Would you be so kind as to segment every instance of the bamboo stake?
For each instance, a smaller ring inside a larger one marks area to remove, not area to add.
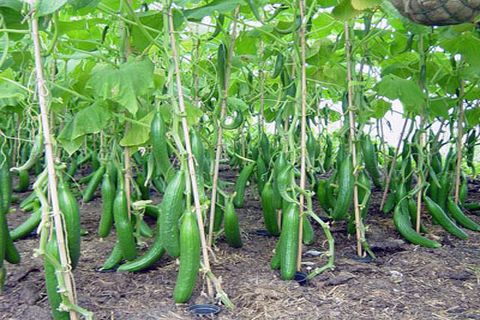
[[[459,102],[459,113],[457,135],[457,157],[456,162],[455,185],[455,191],[454,200],[457,205],[459,201],[461,175],[462,153],[463,124],[464,118],[463,97],[464,83],[461,79],[460,83]]]
[[[349,143],[352,156],[352,163],[354,170],[354,178],[355,180],[353,197],[357,244],[356,247],[358,256],[363,256],[362,242],[363,236],[363,224],[361,218],[361,214],[359,206],[359,202],[357,178],[357,172],[356,143],[355,145],[356,138],[355,117],[353,102],[354,94],[353,81],[352,58],[351,54],[352,46],[350,36],[350,28],[348,22],[344,22],[345,44],[345,48],[347,64],[348,99],[349,129]]]
[[[196,175],[194,159],[191,147],[189,129],[186,114],[186,110],[180,70],[179,60],[174,32],[173,16],[171,6],[168,9],[168,29],[169,35],[175,74],[178,97],[178,102],[179,110],[182,115],[181,119],[187,157],[188,168],[192,189],[194,204],[200,236],[202,249],[203,266],[205,274],[211,272],[211,270],[208,253],[208,248],[205,235],[204,225]],[[207,278],[207,288],[209,297],[213,297],[213,290],[210,278]]]
[[[223,128],[218,123],[217,128],[216,146],[215,159],[213,171],[213,179],[212,184],[211,199],[209,221],[208,248],[211,248],[213,241],[213,230],[215,218],[215,207],[217,196],[218,181],[220,160],[222,152],[222,148]],[[239,8],[238,5],[234,12],[234,19],[232,25],[232,31],[230,35],[230,44],[228,48],[228,52],[225,70],[224,84],[220,84],[223,93],[221,102],[220,119],[222,121],[226,113],[226,104],[228,96],[228,90],[230,78],[231,66],[231,61],[233,54],[236,36],[237,22],[236,17],[238,16]]]
[[[301,140],[300,147],[301,151],[300,160],[300,189],[305,191],[306,183],[306,121],[307,103],[306,99],[307,95],[306,66],[306,56],[305,21],[305,15],[304,0],[298,0],[301,21],[301,25],[299,30],[300,52],[300,61],[301,65],[300,69],[301,77],[300,81],[301,85],[300,91],[301,97]],[[299,200],[299,213],[300,217],[299,224],[298,247],[297,264],[297,270],[300,271],[302,259],[302,255],[303,227],[304,205],[305,198],[303,193],[300,193]]]
[[[53,214],[52,215],[61,266],[62,268],[61,272],[65,287],[65,294],[71,303],[76,305],[76,293],[74,283],[74,278],[71,269],[68,250],[66,243],[65,227],[63,223],[62,214],[60,210],[59,204],[53,147],[52,138],[50,131],[47,100],[49,95],[46,85],[42,63],[40,45],[38,20],[35,16],[35,12],[36,0],[30,0],[31,10],[31,33],[32,37],[37,81],[38,99],[39,104],[41,121],[44,137],[45,155],[48,177],[48,187]],[[78,319],[76,310],[70,309],[69,314],[72,320]]]

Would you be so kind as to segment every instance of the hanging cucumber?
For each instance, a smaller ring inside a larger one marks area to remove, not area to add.
[[[448,211],[453,219],[462,226],[470,230],[475,231],[480,231],[480,225],[474,221],[466,215],[463,212],[457,204],[449,197],[447,201],[447,205]]]
[[[273,186],[269,180],[265,185],[261,194],[261,201],[264,220],[264,223],[267,231],[270,235],[277,236],[281,233],[280,232],[277,221],[277,215],[274,201],[273,199],[275,195]]]
[[[167,140],[166,132],[167,134],[167,129],[162,116],[159,110],[157,110],[152,121],[151,126],[150,136],[152,145],[152,149],[157,169],[159,172],[165,179],[168,183],[172,179],[175,174],[174,169],[170,161],[168,150]]]
[[[176,303],[184,303],[188,301],[193,293],[198,275],[200,264],[200,236],[195,216],[193,212],[188,209],[183,215],[180,230],[180,264],[176,282],[173,294]]]
[[[396,205],[394,212],[394,224],[398,232],[408,241],[414,244],[430,248],[437,248],[441,246],[441,244],[435,241],[429,239],[421,235],[415,231],[412,226],[410,218],[407,212],[403,210],[401,205]]]
[[[275,62],[274,70],[271,76],[272,79],[274,79],[278,77],[281,73],[283,69],[284,65],[284,58],[283,54],[279,52],[277,55]]]
[[[94,174],[88,183],[88,184],[84,191],[83,196],[83,202],[86,203],[92,200],[95,192],[97,189],[101,181],[106,169],[104,165],[100,165],[100,167],[96,170]]]
[[[68,249],[70,256],[72,269],[75,269],[78,263],[80,256],[80,244],[81,240],[80,219],[78,204],[75,198],[64,181],[62,176],[60,175],[58,185],[58,198],[60,209],[64,219]]]
[[[115,187],[108,171],[104,174],[101,188],[102,204],[102,211],[100,220],[98,228],[98,235],[102,238],[106,238],[110,233],[113,223],[114,201],[116,192]]]
[[[22,171],[18,171],[18,184],[16,188],[15,189],[16,192],[24,192],[28,190],[30,182],[29,179],[29,175],[28,170],[20,170]]]
[[[331,214],[332,218],[337,221],[345,218],[352,203],[354,182],[352,162],[350,156],[346,156],[342,161],[338,172],[338,181],[339,191],[337,196],[336,203],[334,209]]]
[[[247,184],[248,181],[255,167],[255,163],[251,163],[249,164],[243,168],[239,175],[235,185],[235,195],[233,200],[233,204],[234,204],[236,208],[242,208],[244,205],[245,192]]]
[[[32,233],[38,226],[42,218],[42,213],[41,209],[35,209],[27,220],[26,220],[14,229],[10,231],[10,236],[14,242],[15,241],[26,237]]]
[[[262,154],[259,154],[257,159],[256,166],[256,177],[259,195],[261,195],[268,179],[268,169]]]
[[[227,243],[232,247],[237,248],[242,247],[242,243],[241,236],[238,219],[233,202],[232,197],[229,197],[226,201],[224,215],[224,230]]]
[[[43,147],[43,135],[40,133],[35,137],[34,142],[32,148],[30,152],[30,156],[28,160],[24,164],[19,167],[13,167],[12,166],[11,171],[16,171],[18,172],[26,170],[27,171],[33,167],[34,165],[38,163],[42,155]]]
[[[239,109],[235,109],[234,112],[235,116],[233,117],[227,116],[221,121],[221,125],[223,129],[229,130],[233,130],[239,128],[242,124],[244,120],[244,118],[241,110]]]
[[[328,180],[326,179],[319,179],[317,182],[317,190],[316,195],[317,193],[317,198],[323,210],[327,213],[329,213],[332,207],[329,201],[327,193],[327,186]]]
[[[184,205],[185,175],[185,171],[179,170],[166,188],[163,199],[160,205],[160,213],[159,218],[157,221],[159,229],[158,229],[160,240],[167,252],[172,257],[178,257],[180,253],[179,234],[179,229],[178,224],[183,211]]]
[[[122,254],[123,258],[129,261],[135,259],[137,255],[137,251],[133,228],[132,224],[128,216],[128,207],[125,189],[123,179],[120,175],[119,180],[119,185],[114,201],[114,221],[117,237]]]
[[[425,200],[426,206],[429,212],[436,221],[447,231],[451,234],[459,238],[464,240],[468,238],[468,234],[467,234],[452,221],[441,207],[431,199],[427,196],[425,196]]]
[[[282,280],[292,280],[294,277],[297,270],[298,237],[299,227],[299,219],[298,205],[289,202],[283,215],[282,235],[281,236],[282,240],[281,244],[280,265],[280,272]]]
[[[117,271],[122,271],[135,272],[144,270],[152,266],[156,262],[164,255],[165,251],[160,239],[159,233],[157,231],[157,235],[153,243],[149,248],[143,255],[132,261],[125,263],[118,267]],[[157,228],[158,230],[158,223]]]
[[[361,141],[361,146],[364,157],[365,166],[376,187],[382,188],[381,175],[378,168],[378,162],[376,152],[373,144],[369,136],[365,135]]]
[[[114,269],[115,267],[119,265],[119,264],[123,258],[122,250],[119,241],[117,240],[109,256],[104,263],[100,270],[103,271]]]

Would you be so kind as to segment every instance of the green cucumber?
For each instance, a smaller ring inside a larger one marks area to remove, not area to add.
[[[165,191],[163,199],[160,205],[160,214],[158,219],[160,240],[169,255],[174,258],[178,257],[180,253],[179,232],[179,220],[182,214],[184,206],[185,174],[186,173],[181,170],[176,173],[174,177],[168,185]]]
[[[227,243],[232,247],[237,248],[242,247],[242,243],[240,230],[239,226],[238,217],[236,213],[232,198],[231,197],[226,200],[224,215],[224,230]]]
[[[425,200],[426,206],[429,212],[432,216],[437,222],[439,224],[447,231],[451,234],[461,239],[467,239],[469,236],[451,220],[442,208],[430,198],[427,196],[425,196]]]
[[[245,192],[247,183],[255,167],[255,163],[251,163],[244,167],[240,173],[235,185],[235,195],[233,200],[233,204],[234,204],[236,208],[242,208],[244,205]]]
[[[265,185],[261,194],[261,200],[264,222],[267,231],[270,235],[277,236],[281,233],[280,232],[277,221],[277,214],[274,201],[273,199],[275,195],[274,192],[274,188],[269,180]]]
[[[114,200],[114,223],[120,248],[121,249],[123,258],[130,261],[137,257],[137,251],[133,228],[132,224],[128,216],[128,207],[125,189],[124,188],[123,178],[120,175],[120,185],[116,193],[116,196]]]
[[[337,196],[336,203],[334,209],[331,214],[331,217],[336,221],[344,219],[347,214],[350,207],[352,203],[353,195],[354,180],[352,162],[350,156],[346,156],[342,161],[338,172],[338,181],[339,191]]]
[[[286,208],[285,212],[283,214],[283,222],[281,234],[282,242],[281,241],[280,270],[281,278],[284,280],[292,280],[294,277],[297,270],[298,239],[299,227],[299,221],[300,219],[297,205],[293,203],[289,203]]]
[[[395,208],[393,218],[394,216],[394,224],[398,232],[408,241],[414,244],[430,248],[437,248],[441,246],[441,244],[435,241],[429,239],[419,234],[415,230],[412,226],[410,218],[407,212],[403,210],[401,205],[397,205]]]
[[[195,215],[192,211],[188,210],[183,215],[180,230],[180,264],[176,282],[173,294],[176,303],[184,303],[189,300],[194,290],[200,266],[200,235]]]
[[[106,169],[104,165],[101,165],[95,172],[84,191],[83,196],[83,202],[86,203],[92,200],[95,192],[99,185],[101,181]]]
[[[119,241],[117,240],[109,256],[104,263],[100,270],[103,271],[114,269],[121,261],[123,258],[122,250]]]
[[[102,211],[98,228],[98,235],[102,238],[106,238],[110,233],[113,224],[113,220],[114,202],[116,192],[115,191],[115,186],[112,182],[110,175],[107,170],[104,175],[101,188],[102,204]]]
[[[14,242],[15,241],[21,239],[31,234],[38,226],[41,221],[42,217],[42,210],[40,209],[36,209],[38,210],[34,210],[27,220],[26,220],[14,229],[10,231],[10,236]]]
[[[449,197],[447,201],[447,207],[450,214],[457,223],[466,228],[473,231],[480,231],[480,225],[474,221],[466,215],[463,212],[457,204]]]

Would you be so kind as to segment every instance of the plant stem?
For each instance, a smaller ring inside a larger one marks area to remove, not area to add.
[[[364,230],[359,205],[358,186],[357,179],[358,175],[356,153],[356,139],[355,116],[353,103],[354,93],[352,60],[353,62],[352,54],[352,45],[350,37],[350,29],[348,21],[344,23],[345,43],[345,47],[347,66],[348,97],[348,106],[349,128],[349,143],[352,156],[352,165],[354,169],[354,179],[355,181],[353,193],[353,200],[356,230],[357,248],[357,256],[363,256],[362,239],[364,238],[363,231]]]
[[[223,132],[222,127],[218,121],[217,123],[217,128],[216,147],[212,186],[211,197],[209,221],[208,248],[211,248],[213,241],[213,230],[215,218],[215,207],[217,195],[218,181],[220,160],[222,152],[222,144]],[[234,13],[234,19],[232,23],[232,31],[230,35],[230,44],[228,48],[228,52],[225,69],[224,83],[220,85],[222,93],[220,116],[220,121],[223,121],[226,113],[226,106],[228,95],[229,79],[230,77],[231,65],[237,30],[237,17],[239,10],[238,5]]]

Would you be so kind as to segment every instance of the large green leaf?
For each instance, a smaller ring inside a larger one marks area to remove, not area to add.
[[[130,147],[139,146],[145,144],[149,140],[150,132],[150,125],[153,119],[155,111],[151,111],[151,112],[142,118],[132,123],[132,124],[124,136],[119,143],[122,146],[126,147]]]
[[[184,10],[184,15],[187,19],[196,21],[200,21],[202,19],[207,16],[213,16],[214,12],[216,11],[221,14],[229,13],[235,9],[239,5],[245,4],[243,0],[214,0],[208,4],[197,8]]]
[[[17,0],[0,0],[0,7],[6,7],[12,9],[16,11],[21,11],[23,5],[21,1]]]
[[[479,125],[480,125],[480,107],[474,107],[476,108],[471,108],[465,111],[465,116],[467,124],[469,127],[473,127]]]
[[[131,113],[135,115],[139,107],[137,97],[148,94],[154,88],[153,75],[153,71],[154,67],[151,61],[147,59],[140,60],[133,59],[121,65],[118,69],[111,65],[104,64],[94,68],[92,75],[88,83],[93,89],[96,96],[103,99],[109,99],[118,103],[124,107]]]
[[[8,106],[15,106],[19,104],[19,102],[25,99],[27,95],[27,93],[21,86],[15,85],[14,77],[13,73],[11,69],[8,69],[0,73],[0,108]]]
[[[361,11],[355,9],[352,5],[350,1],[351,0],[343,0],[342,2],[335,7],[332,11],[332,15],[336,18],[340,20],[348,20],[355,17],[361,13]]]
[[[99,101],[77,112],[70,122],[66,125],[60,134],[58,139],[71,141],[88,134],[97,133],[107,127],[112,115],[108,108],[108,104],[104,101]]]
[[[68,3],[68,0],[40,0],[37,2],[36,9],[36,13],[39,17],[47,15],[53,13],[61,8]]]
[[[87,7],[94,7],[101,1],[99,0],[70,0],[69,3],[73,8],[77,10],[80,9]]]
[[[403,79],[391,74],[390,74],[382,78],[382,80],[376,85],[376,89],[379,94],[388,98],[392,100],[399,99],[405,106],[412,107],[414,111],[417,108],[421,107],[424,103],[424,96],[422,92],[416,82],[412,80]]]

